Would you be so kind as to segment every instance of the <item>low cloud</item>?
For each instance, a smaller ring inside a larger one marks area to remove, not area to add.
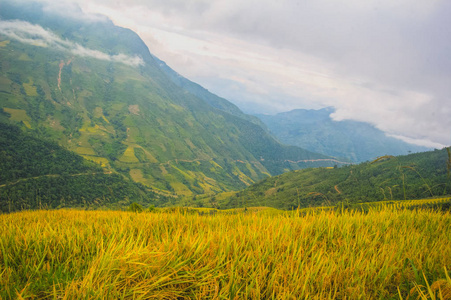
[[[418,1],[414,3],[408,0],[371,0],[365,1],[343,0],[332,1],[260,0],[198,0],[194,1],[172,0],[118,0],[113,7],[107,0],[88,1],[76,0],[84,9],[93,12],[105,11],[116,23],[133,29],[150,38],[144,38],[152,53],[164,60],[178,72],[237,104],[248,112],[273,113],[296,108],[314,108],[332,106],[337,109],[333,116],[336,120],[350,119],[370,123],[385,132],[407,141],[434,147],[451,144],[451,61],[448,56],[451,51],[450,27],[451,2],[444,0]]]
[[[238,105],[247,112],[274,113],[300,108],[318,108],[330,106],[335,107],[334,120],[350,119],[370,123],[385,132],[403,140],[433,147],[451,144],[451,61],[449,54],[451,50],[451,0],[412,1],[408,0],[305,0],[247,0],[126,0],[63,0],[59,1],[39,0],[47,5],[48,9],[62,14],[83,16],[78,10],[56,8],[64,3],[77,3],[89,19],[95,20],[99,14],[107,15],[115,24],[135,30],[144,40],[152,53],[164,61],[179,73]]]
[[[47,30],[40,26],[23,21],[15,20],[12,21],[0,20],[0,33],[5,35],[12,39],[28,44],[41,47],[46,47],[68,52],[76,56],[93,58],[100,60],[116,62],[136,67],[140,65],[144,65],[144,61],[139,56],[130,56],[123,54],[112,55],[96,50],[91,49],[84,47],[77,43],[62,39],[51,31]]]
[[[439,143],[432,142],[431,140],[425,139],[415,139],[403,136],[397,135],[393,135],[387,134],[387,136],[399,139],[403,141],[408,143],[426,147],[438,149],[442,149],[443,148],[447,146]]]

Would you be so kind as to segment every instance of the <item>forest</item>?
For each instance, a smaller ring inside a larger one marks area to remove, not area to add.
[[[339,203],[350,204],[377,201],[416,199],[449,195],[451,191],[450,169],[451,165],[450,149],[445,149],[399,156],[384,156],[370,162],[333,168],[318,168],[293,171],[277,176],[267,178],[221,201],[219,206],[223,208],[253,206],[268,206],[283,209],[295,209],[299,207],[310,207],[335,205]]]
[[[112,171],[103,169],[100,165],[86,160],[82,157],[61,147],[56,143],[23,131],[19,127],[0,123],[0,212],[11,212],[26,209],[35,209],[73,207],[88,209],[107,207],[120,209],[127,206],[134,201],[146,205],[160,205],[166,201],[166,197],[157,194],[140,184]]]

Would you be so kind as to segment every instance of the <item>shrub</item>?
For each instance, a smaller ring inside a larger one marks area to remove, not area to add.
[[[143,207],[139,204],[135,202],[131,203],[128,209],[129,211],[138,213],[143,211]]]

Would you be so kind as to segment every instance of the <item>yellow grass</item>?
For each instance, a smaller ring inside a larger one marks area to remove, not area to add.
[[[87,133],[99,133],[100,131],[100,126],[96,124],[93,126],[92,127],[90,122],[85,122],[82,127],[78,130],[83,133],[89,132]]]
[[[128,147],[123,154],[119,159],[121,162],[132,163],[138,163],[139,161],[137,157],[135,156],[134,151],[134,147],[132,146],[128,146]]]
[[[187,214],[182,212],[168,213],[140,213],[93,211],[37,211],[0,215],[0,297],[4,299],[15,298],[59,299],[405,299],[410,295],[410,299],[439,297],[448,294],[451,283],[445,270],[451,268],[451,214],[420,210],[416,211],[384,209],[371,210],[367,213],[323,211],[302,216],[285,213],[267,213],[273,210],[262,209],[258,212],[209,215]]]
[[[0,47],[5,47],[11,42],[9,40],[5,40],[0,42]]]
[[[389,201],[385,201],[369,202],[359,204],[361,205],[384,206],[388,206],[392,208],[396,208],[398,209],[403,208],[407,208],[413,206],[425,204],[438,204],[447,202],[451,201],[449,197],[446,197],[442,198],[437,198],[423,199],[405,200]]]
[[[221,166],[214,161],[212,160],[208,161],[210,162],[210,164],[214,167],[210,170],[214,171],[216,169],[223,169]]]
[[[86,155],[81,155],[86,159],[95,162],[101,165],[101,167],[107,167],[109,164],[109,162],[107,158],[94,156]]]

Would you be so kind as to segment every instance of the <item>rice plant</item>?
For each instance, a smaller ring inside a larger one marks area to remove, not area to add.
[[[148,212],[88,211],[71,210],[31,211],[0,215],[0,298],[5,299],[406,299],[447,299],[450,283],[447,271],[451,268],[451,217],[448,211],[394,209],[388,205],[362,213],[357,211],[311,210],[301,214],[249,209],[247,213],[203,215],[189,213],[185,210],[153,213]]]

